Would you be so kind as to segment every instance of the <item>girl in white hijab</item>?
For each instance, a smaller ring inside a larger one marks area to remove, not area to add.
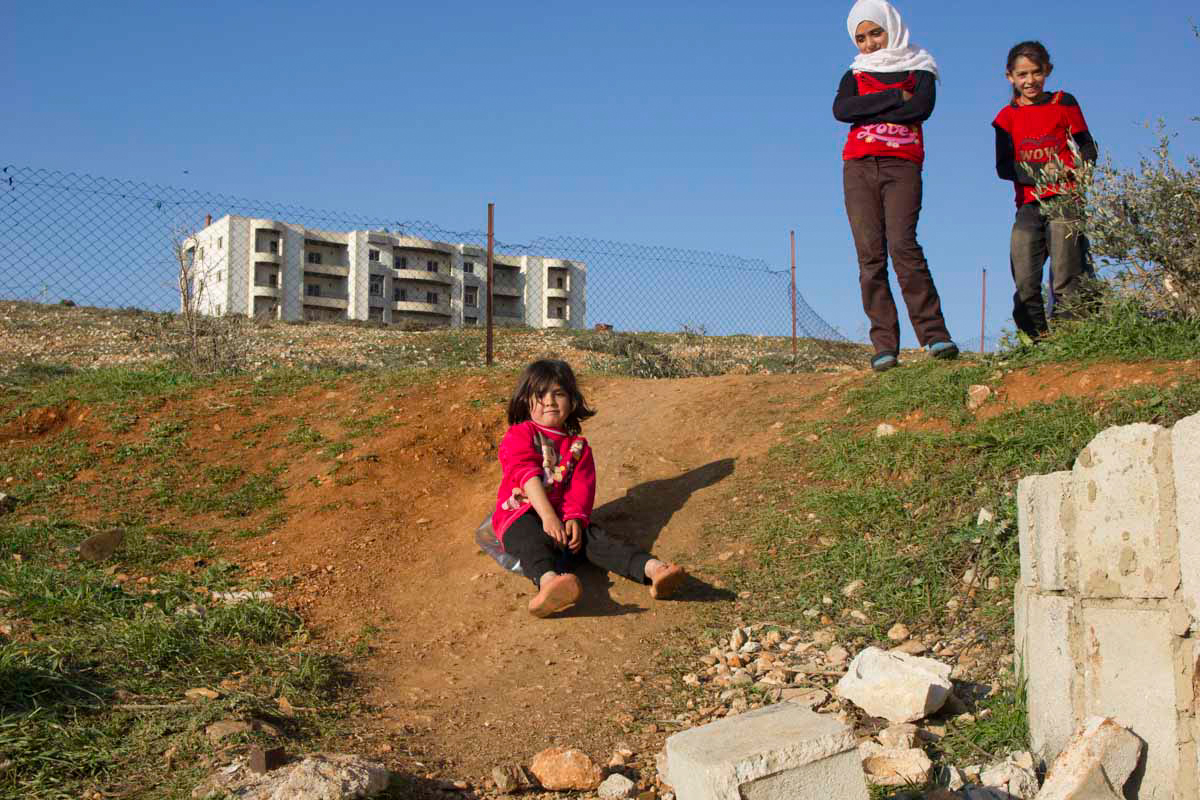
[[[896,305],[890,288],[887,265],[889,253],[918,342],[935,358],[955,358],[959,352],[946,327],[940,300],[916,233],[923,192],[922,171],[925,154],[923,123],[931,116],[936,99],[937,63],[926,50],[910,45],[908,29],[897,10],[887,0],[857,0],[847,18],[847,29],[859,53],[842,79],[833,108],[835,118],[852,126],[843,150],[845,204],[857,252],[864,309],[871,323],[870,336],[875,352],[870,365],[878,372],[898,366],[900,330]]]

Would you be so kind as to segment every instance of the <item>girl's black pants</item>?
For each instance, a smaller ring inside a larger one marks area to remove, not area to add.
[[[641,584],[649,584],[644,567],[653,556],[593,525],[583,531],[583,544],[578,553],[573,553],[560,546],[544,531],[540,516],[532,510],[520,516],[503,535],[503,545],[506,552],[519,559],[522,573],[536,585],[542,575],[549,571],[560,573],[572,572],[574,567],[582,560]]]

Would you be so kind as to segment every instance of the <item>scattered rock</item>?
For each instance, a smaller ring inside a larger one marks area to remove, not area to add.
[[[232,735],[251,732],[259,732],[276,737],[280,737],[284,734],[280,729],[270,723],[255,719],[246,721],[238,720],[223,720],[210,724],[206,729],[206,734],[211,743],[215,744]]]
[[[637,788],[635,783],[627,777],[618,773],[612,773],[600,784],[597,795],[601,798],[631,798],[636,794]]]
[[[192,798],[199,799],[232,796],[241,800],[336,800],[371,797],[385,789],[390,781],[390,774],[384,766],[353,755],[331,754],[315,754],[295,763],[261,774],[254,773],[245,764],[237,762],[216,772],[192,791]]]
[[[917,721],[939,710],[953,689],[950,680],[951,667],[931,659],[921,658],[903,653],[871,647],[859,653],[850,664],[849,672],[836,685],[836,693],[854,703],[872,716],[881,717],[895,723]]]
[[[888,639],[895,642],[902,642],[908,639],[911,634],[909,628],[902,623],[897,623],[888,630],[887,635]]]
[[[493,768],[491,776],[499,792],[509,794],[518,792],[534,786],[534,781],[521,765],[506,765]]]
[[[865,585],[865,581],[861,579],[857,579],[844,586],[842,590],[843,597],[851,598],[859,593]]]
[[[896,427],[888,423],[880,423],[875,430],[875,438],[883,438],[893,436],[898,432]]]
[[[928,781],[932,770],[932,762],[924,751],[916,748],[904,749],[881,747],[877,745],[873,748],[859,749],[863,756],[863,768],[869,782],[876,785],[889,786],[921,785]]]
[[[980,782],[986,787],[999,789],[1020,800],[1032,800],[1038,791],[1039,785],[1035,772],[1032,755],[1027,752],[1019,752],[1011,755],[1005,761],[985,769],[980,775]]]
[[[967,408],[972,411],[978,410],[992,395],[990,387],[983,385],[971,385],[968,390]]]
[[[889,749],[911,749],[917,746],[918,734],[918,727],[911,723],[900,723],[886,728],[877,734],[877,738],[882,746]]]
[[[266,750],[258,746],[252,746],[249,751],[247,758],[247,766],[250,771],[257,774],[264,774],[272,770],[277,769],[285,764],[287,759],[285,750],[281,748],[274,748]]]
[[[16,498],[6,493],[0,492],[0,515],[14,511],[17,504]]]
[[[838,665],[843,664],[849,659],[849,652],[843,647],[836,645],[827,650],[826,659],[831,665]]]
[[[1036,800],[1122,800],[1125,784],[1141,759],[1145,744],[1137,736],[1110,718],[1092,717],[1085,721],[1072,737],[1051,766],[1045,782]]]
[[[977,526],[982,527],[991,524],[995,519],[993,512],[989,509],[985,508],[980,508],[976,522]]]
[[[274,596],[272,592],[263,591],[238,590],[229,592],[214,592],[211,597],[217,601],[232,605],[238,604],[249,601],[259,601],[263,602],[270,601]]]
[[[219,692],[208,688],[198,687],[185,691],[185,697],[195,700],[213,700],[217,699],[221,696]]]
[[[531,762],[530,770],[544,788],[552,790],[592,790],[598,787],[603,777],[601,769],[583,752],[572,748],[555,747],[544,750],[536,755]]]
[[[729,644],[731,649],[735,651],[739,650],[747,641],[746,633],[740,628],[735,628],[731,635]]]
[[[121,529],[113,529],[95,534],[84,540],[79,546],[79,555],[81,559],[94,562],[104,561],[112,556],[121,546],[125,537],[125,531]]]
[[[928,649],[924,643],[917,639],[910,639],[892,648],[892,652],[904,653],[910,655],[920,655],[926,652]]]
[[[174,612],[176,616],[185,617],[203,618],[206,613],[205,609],[201,606],[195,603],[191,603],[177,608]]]

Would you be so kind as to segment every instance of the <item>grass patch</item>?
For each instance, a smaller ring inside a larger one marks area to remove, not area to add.
[[[68,521],[51,524],[7,524],[0,528],[0,616],[14,626],[12,638],[0,637],[0,764],[0,798],[77,798],[95,787],[109,794],[132,791],[139,797],[185,797],[207,771],[203,758],[212,750],[203,733],[206,724],[221,718],[271,714],[281,693],[297,706],[326,707],[340,699],[347,680],[340,660],[301,648],[309,635],[298,617],[282,608],[254,601],[233,606],[205,602],[199,589],[220,590],[238,586],[238,569],[220,563],[188,572],[160,571],[184,555],[197,559],[211,558],[207,537],[164,528],[130,529],[113,565],[118,572],[149,573],[151,582],[118,581],[109,569],[77,560],[72,550],[90,530]],[[222,698],[200,704],[184,700],[183,692],[197,686],[220,688]],[[299,740],[322,734],[317,720],[283,722]],[[163,752],[174,747],[179,762],[175,769],[164,768]],[[206,611],[194,616],[197,601]]]
[[[1132,360],[1185,360],[1200,357],[1200,318],[1150,316],[1128,300],[1108,299],[1095,314],[1081,319],[1056,322],[1050,334],[1031,347],[1016,345],[999,356],[1011,366],[1017,366],[1066,361]]]
[[[68,401],[86,405],[109,404],[120,405],[128,414],[130,408],[146,405],[151,398],[161,399],[178,395],[206,384],[206,380],[178,367],[166,366],[139,369],[118,367],[78,370],[53,365],[25,364],[12,369],[0,376],[0,386],[17,390],[21,401],[0,413],[0,422],[8,421],[34,408],[62,405]]]

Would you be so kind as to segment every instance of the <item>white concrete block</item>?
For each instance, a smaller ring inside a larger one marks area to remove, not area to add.
[[[1184,601],[1195,620],[1200,620],[1200,413],[1177,422],[1172,432],[1172,453],[1179,547],[1180,568]]]
[[[1076,728],[1082,714],[1082,677],[1076,652],[1072,646],[1074,628],[1078,623],[1079,607],[1074,599],[1063,595],[1043,594],[1026,590],[1018,593],[1015,637],[1017,642],[1016,665],[1018,676],[1025,678],[1032,752],[1049,762],[1058,755]]]
[[[1073,471],[1072,501],[1064,511],[1065,525],[1077,538],[1069,548],[1078,560],[1076,584],[1080,596],[1096,598],[1167,598],[1173,594],[1180,580],[1175,522],[1174,478],[1171,466],[1170,433],[1157,425],[1137,424],[1104,430],[1080,453]]]
[[[678,800],[867,800],[868,792],[852,730],[835,719],[788,702],[745,713],[670,736],[666,743],[668,778]]]
[[[1089,800],[1101,797],[1122,798],[1125,784],[1140,763],[1144,749],[1144,742],[1131,732],[1110,718],[1090,717],[1076,733],[1050,768],[1037,800]]]
[[[1045,475],[1029,476],[1018,483],[1018,518],[1020,557],[1022,581],[1028,586],[1046,590],[1060,591],[1067,588],[1067,574],[1070,539],[1070,532],[1066,529],[1063,510],[1071,502],[1072,472],[1058,472]]]
[[[1139,797],[1183,800],[1176,790],[1187,782],[1184,778],[1192,773],[1191,766],[1181,764],[1181,745],[1192,737],[1177,712],[1177,671],[1183,641],[1172,635],[1169,611],[1162,609],[1085,606],[1082,611],[1084,630],[1084,703],[1086,715],[1110,717],[1146,742],[1147,750],[1144,775],[1140,781]]]

